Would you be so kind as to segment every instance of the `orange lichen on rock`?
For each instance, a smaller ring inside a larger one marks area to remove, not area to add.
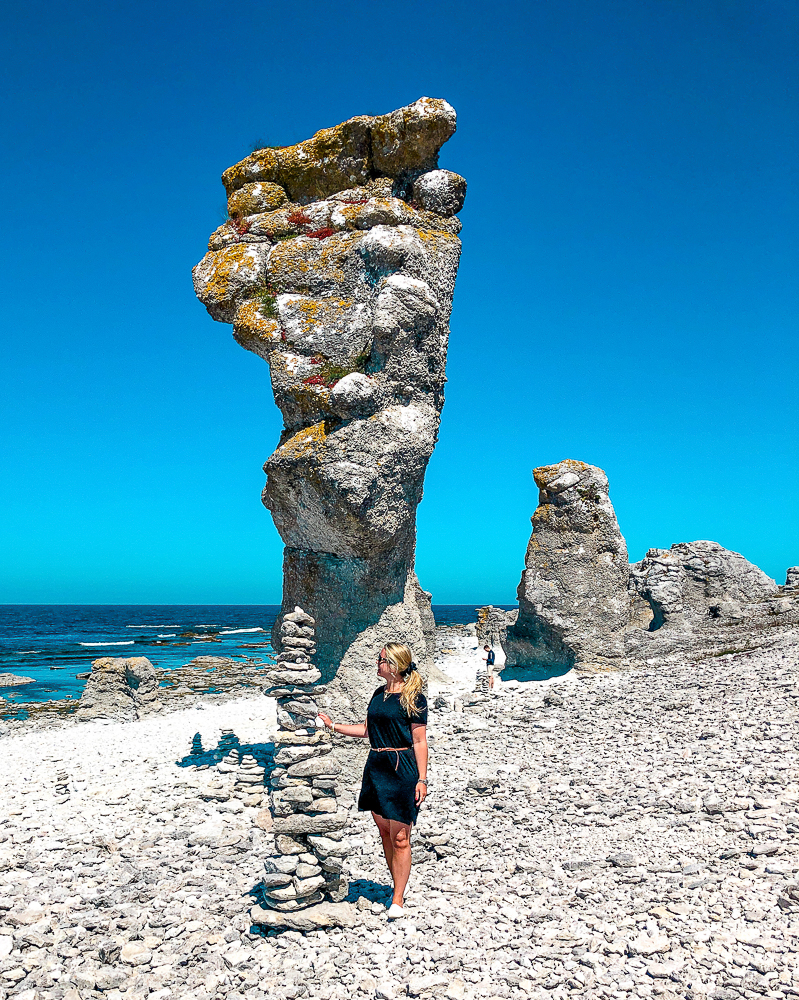
[[[271,352],[281,345],[281,337],[280,326],[276,319],[263,317],[260,307],[260,303],[256,300],[246,300],[237,309],[234,321],[233,334],[235,339],[240,346],[268,360]]]
[[[224,172],[222,180],[229,195],[253,181],[281,184],[293,201],[304,203],[329,196],[346,188],[362,185],[379,175],[395,177],[413,171],[429,170],[436,165],[439,149],[455,131],[456,113],[446,101],[422,97],[412,105],[383,116],[359,116],[334,127],[320,130],[312,138],[291,146],[258,150]]]
[[[285,190],[279,185],[268,182],[256,182],[247,184],[230,194],[228,201],[228,210],[231,217],[240,218],[277,209],[286,203],[287,197]]]

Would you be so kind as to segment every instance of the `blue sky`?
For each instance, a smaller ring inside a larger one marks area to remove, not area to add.
[[[425,95],[446,98],[458,111],[459,127],[440,161],[469,180],[440,442],[431,462],[419,515],[417,572],[438,603],[514,602],[537,496],[531,468],[571,457],[604,467],[632,560],[654,547],[706,537],[741,552],[783,583],[785,567],[799,562],[797,271],[797,6],[780,0],[542,0],[483,3],[381,3],[37,2],[3,8],[2,133],[4,373],[1,397],[0,603],[272,603],[280,599],[282,544],[260,499],[264,464],[281,429],[265,363],[235,346],[229,327],[212,322],[193,295],[190,271],[225,212],[220,173],[259,143],[291,143],[356,114],[385,113]]]

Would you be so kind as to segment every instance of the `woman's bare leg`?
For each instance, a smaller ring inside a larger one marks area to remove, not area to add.
[[[392,849],[392,875],[394,883],[394,891],[392,903],[403,906],[404,893],[408,882],[411,866],[410,825],[390,820],[390,838]]]
[[[381,837],[382,845],[385,858],[393,881],[394,880],[393,863],[393,845],[391,837],[390,821],[385,819],[372,811],[372,815]]]

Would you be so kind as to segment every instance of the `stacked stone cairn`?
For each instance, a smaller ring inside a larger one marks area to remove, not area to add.
[[[298,607],[283,616],[278,634],[280,650],[276,665],[269,673],[274,684],[263,692],[277,700],[277,716],[280,729],[275,741],[277,750],[270,780],[270,801],[275,839],[275,853],[266,860],[263,895],[264,906],[279,911],[301,910],[326,900],[337,902],[346,897],[348,886],[342,877],[343,861],[350,847],[342,832],[347,822],[347,812],[338,802],[340,764],[332,752],[332,739],[327,730],[317,730],[315,721],[318,715],[317,697],[325,692],[325,686],[318,684],[321,674],[310,660],[316,650],[313,618]]]
[[[264,791],[264,781],[265,769],[251,753],[244,753],[241,757],[240,765],[236,773],[233,790],[234,796],[241,799],[243,805],[256,807],[261,805]]]
[[[59,770],[56,777],[55,791],[56,801],[59,805],[67,802],[70,794],[68,781],[69,777],[67,772],[63,770]]]

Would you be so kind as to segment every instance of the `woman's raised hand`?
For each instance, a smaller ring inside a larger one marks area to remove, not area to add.
[[[334,724],[332,720],[329,716],[325,714],[320,712],[318,716],[322,721],[324,723],[325,727],[332,730]]]

